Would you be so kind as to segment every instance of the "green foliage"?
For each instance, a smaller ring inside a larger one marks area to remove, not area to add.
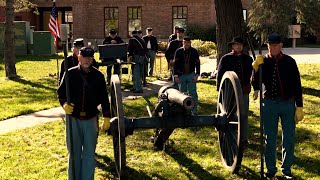
[[[256,37],[261,37],[264,42],[267,35],[272,32],[278,32],[279,34],[286,35],[288,31],[288,25],[292,24],[292,18],[295,14],[294,9],[294,1],[280,0],[276,1],[262,0],[253,0],[249,12],[249,20],[248,24],[250,28],[250,30],[256,32]]]
[[[193,39],[199,39],[205,41],[211,41],[216,42],[216,26],[214,25],[209,26],[205,27],[200,27],[199,25],[193,24],[189,24],[187,30],[186,34],[192,38]]]
[[[196,40],[192,40],[192,47],[193,47],[198,50],[199,55],[202,56],[210,56],[210,58],[214,58],[216,55],[216,44],[214,42],[208,41],[204,41],[197,39]]]
[[[192,47],[193,47],[198,50],[200,56],[210,56],[210,58],[215,58],[216,54],[216,44],[214,42],[210,41],[205,41],[198,39],[194,39],[196,40],[192,40]],[[166,51],[168,44],[167,42],[163,41],[159,41],[159,51],[164,52]]]
[[[251,31],[255,32],[257,37],[262,37],[263,42],[267,35],[272,32],[277,32],[285,37],[288,33],[288,25],[295,24],[302,24],[305,31],[312,34],[316,34],[320,32],[319,22],[320,20],[320,14],[318,13],[320,10],[320,2],[317,0],[307,0],[309,1],[301,0],[290,1],[284,0],[271,0],[253,0],[249,12],[249,20],[248,24]]]
[[[320,9],[320,1],[318,0],[296,0],[297,6],[296,4],[297,16],[297,22],[304,25],[307,33],[309,33],[313,35],[316,35],[320,33],[319,20],[320,22],[320,13],[319,15]]]

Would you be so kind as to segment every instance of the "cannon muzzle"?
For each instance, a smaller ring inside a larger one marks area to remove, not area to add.
[[[171,103],[173,103],[178,104],[182,106],[187,110],[192,110],[195,105],[194,99],[191,96],[183,94],[183,93],[178,90],[171,87],[170,87],[165,86],[161,88],[158,93],[158,97],[159,97],[163,94],[166,95],[166,96]]]

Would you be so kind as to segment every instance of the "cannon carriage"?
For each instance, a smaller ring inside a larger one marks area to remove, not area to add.
[[[193,115],[191,111],[194,105],[194,101],[191,96],[186,95],[171,87],[163,87],[159,90],[158,97],[158,102],[150,116],[151,117],[134,118],[126,117],[123,110],[122,97],[120,86],[120,81],[117,75],[113,75],[111,79],[111,125],[109,131],[113,138],[114,158],[117,173],[120,179],[124,179],[126,176],[126,137],[133,134],[134,130],[139,129],[156,129],[153,138],[154,146],[161,149],[170,136],[174,129],[178,128],[210,126],[215,127],[218,132],[219,147],[223,165],[233,173],[237,173],[240,168],[243,154],[247,143],[248,122],[243,116],[243,102],[242,91],[239,79],[234,72],[229,71],[224,74],[221,83],[217,103],[217,110],[216,114],[208,115]]]

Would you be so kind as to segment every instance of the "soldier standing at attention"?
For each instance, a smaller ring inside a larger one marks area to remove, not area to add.
[[[64,76],[57,91],[59,101],[66,114],[66,140],[69,153],[68,179],[73,179],[80,180],[78,179],[94,180],[95,163],[95,155],[98,133],[98,116],[100,112],[97,107],[101,104],[104,121],[103,129],[106,130],[110,127],[110,107],[104,75],[96,68],[91,65],[93,61],[94,50],[90,48],[84,47],[80,49],[79,61],[79,65],[69,69],[68,71],[70,94],[70,103],[67,102],[66,91],[66,84]],[[71,121],[72,127],[72,142],[70,139],[70,132],[69,121]],[[71,177],[73,176],[71,163],[73,163],[74,161],[75,177]],[[73,152],[71,152],[71,145],[73,148]],[[71,160],[70,154],[73,155]]]
[[[296,62],[293,58],[288,55],[282,53],[281,49],[283,45],[280,35],[273,33],[268,36],[267,43],[269,53],[264,56],[258,55],[252,66],[256,72],[254,76],[253,85],[255,91],[253,96],[254,100],[257,99],[259,90],[259,65],[262,71],[263,103],[263,120],[264,132],[266,137],[265,142],[266,143],[265,150],[265,159],[267,170],[266,177],[270,179],[276,179],[275,175],[277,171],[276,163],[277,149],[277,139],[279,118],[281,118],[282,136],[282,159],[281,168],[282,174],[285,179],[295,179],[291,170],[294,160],[295,132],[296,124],[304,118],[303,106],[302,89],[300,75]]]
[[[134,84],[133,89],[132,88],[133,93],[143,93],[142,84],[143,79],[144,75],[144,65],[146,62],[147,48],[145,42],[139,37],[137,29],[132,32],[132,37],[129,41],[128,46],[128,58],[129,62],[134,62],[133,75]]]
[[[179,26],[175,26],[173,32],[174,33],[170,35],[168,39],[168,46],[170,42],[176,39],[177,39],[177,34],[180,29]]]
[[[59,81],[59,85],[60,85],[62,78],[65,72],[65,70],[64,63],[67,62],[67,67],[70,68],[78,65],[78,58],[79,52],[82,47],[84,47],[84,43],[82,38],[77,38],[79,39],[74,40],[72,50],[73,54],[67,57],[67,59],[62,61],[60,69]]]
[[[116,31],[115,29],[111,29],[109,33],[109,36],[105,37],[103,44],[117,44],[124,43],[124,41],[118,36]],[[112,68],[113,66],[113,73],[115,74],[119,74],[119,65],[120,64],[116,63],[115,59],[111,58],[109,59],[103,59],[106,61],[112,61],[115,63],[112,65],[108,65],[107,68],[107,83],[110,84],[111,74]]]
[[[178,49],[177,50],[175,54],[174,69],[174,79],[175,83],[177,83],[179,87],[179,90],[184,93],[189,92],[190,96],[194,99],[195,103],[195,105],[192,111],[192,112],[195,116],[198,112],[197,106],[198,104],[198,98],[196,84],[198,80],[198,78],[200,74],[200,61],[198,52],[195,48],[191,47],[191,42],[190,37],[186,36],[183,41],[183,47],[182,47]]]
[[[173,40],[169,43],[168,48],[165,53],[165,56],[167,60],[168,66],[168,70],[170,71],[169,78],[167,79],[168,81],[172,80],[173,72],[174,56],[177,49],[183,46],[184,30],[185,29],[181,28],[177,30],[177,39]]]
[[[247,54],[243,53],[244,41],[242,37],[237,36],[233,38],[231,42],[227,44],[232,48],[232,52],[225,54],[221,59],[217,69],[218,72],[217,77],[217,92],[219,89],[222,77],[226,71],[234,71],[237,75],[240,81],[242,89],[243,95],[245,114],[246,119],[248,119],[249,107],[249,94],[251,90],[251,78],[253,70],[252,65],[253,59]]]
[[[158,49],[158,43],[157,38],[152,35],[152,28],[150,27],[149,26],[146,30],[147,35],[143,36],[143,39],[147,45],[148,53],[148,57],[150,62],[149,75],[149,76],[153,76],[154,64],[155,56]],[[148,71],[148,68],[147,69]]]

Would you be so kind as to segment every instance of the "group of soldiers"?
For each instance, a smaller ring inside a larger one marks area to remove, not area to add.
[[[269,35],[267,42],[269,53],[264,56],[258,55],[255,61],[247,54],[243,53],[244,41],[241,37],[234,37],[228,44],[232,51],[222,57],[217,69],[217,90],[219,88],[223,74],[227,71],[234,71],[240,79],[244,100],[245,118],[248,118],[249,106],[249,94],[253,86],[253,98],[257,100],[259,89],[259,71],[263,69],[262,81],[263,85],[263,110],[264,126],[266,137],[266,151],[265,155],[267,170],[266,176],[271,179],[275,178],[277,170],[276,163],[276,141],[279,117],[281,118],[283,134],[283,156],[281,170],[286,179],[294,178],[291,171],[294,155],[295,124],[303,119],[302,87],[298,68],[294,59],[282,53],[282,44],[281,37],[275,33]],[[88,47],[84,47],[83,39],[78,39],[73,42],[73,55],[69,56],[62,64],[59,82],[58,95],[59,100],[66,113],[66,121],[72,121],[72,131],[74,151],[75,169],[75,179],[94,179],[94,153],[96,148],[98,127],[97,121],[99,112],[96,106],[101,105],[104,122],[102,128],[105,132],[110,126],[110,107],[104,75],[98,70],[94,58],[94,50]],[[165,54],[170,72],[168,80],[173,82],[173,86],[182,92],[190,94],[195,101],[195,106],[192,110],[193,116],[198,113],[197,107],[198,99],[196,84],[200,73],[200,60],[198,51],[191,46],[191,38],[184,35],[184,28],[174,27],[174,33],[168,38],[168,46]],[[133,93],[143,93],[143,87],[146,83],[145,76],[152,76],[154,71],[153,66],[158,47],[157,38],[152,35],[152,28],[147,28],[145,37],[140,30],[133,30],[128,45],[128,61],[133,63]],[[113,28],[102,44],[118,44],[124,42]],[[67,102],[63,63],[67,63],[70,83],[71,101]],[[70,139],[68,125],[66,139],[70,158]],[[112,66],[107,66],[107,82],[110,83],[111,71]],[[69,158],[68,178],[72,179],[71,159]],[[119,73],[118,64],[114,64],[114,73]]]

